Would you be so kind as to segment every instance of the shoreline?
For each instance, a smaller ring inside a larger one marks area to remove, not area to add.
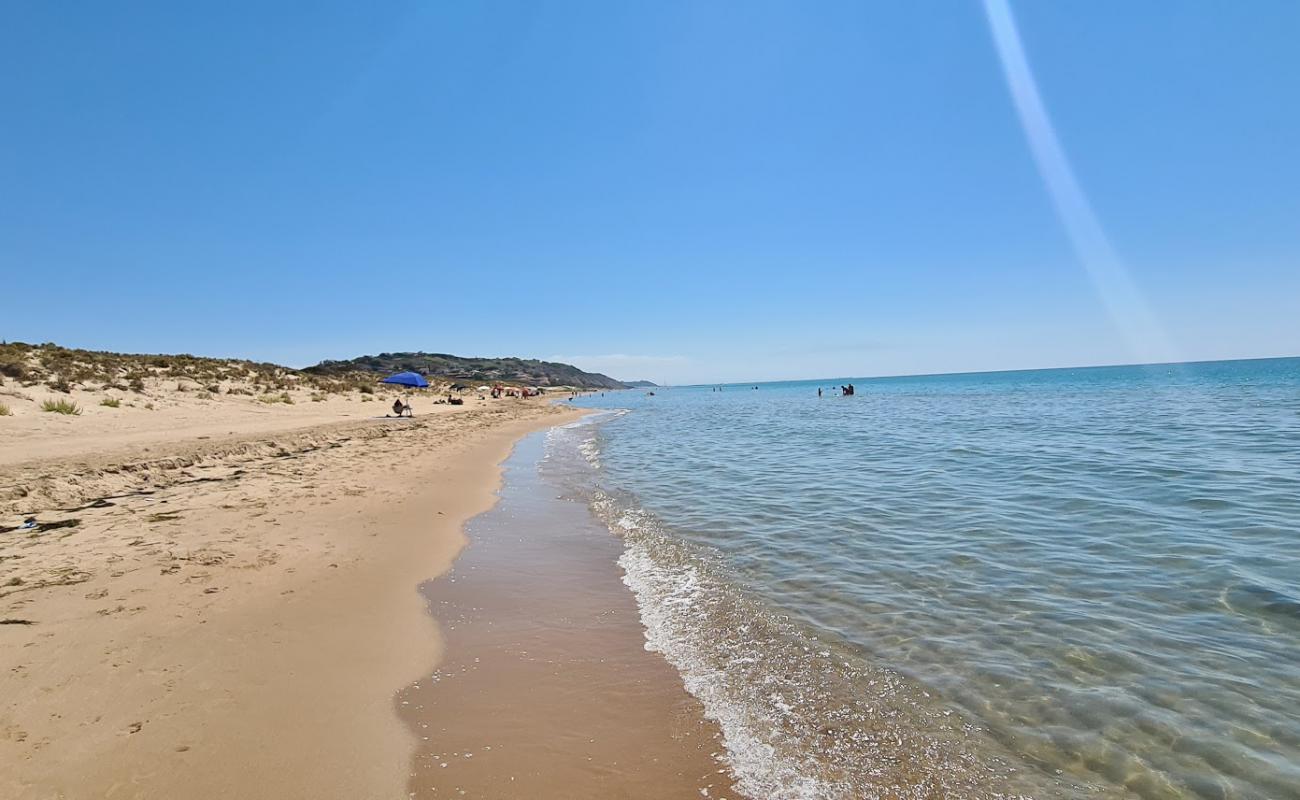
[[[417,585],[446,570],[464,544],[463,523],[494,504],[503,461],[524,434],[579,417],[581,412],[538,402],[509,402],[402,422],[377,420],[268,433],[261,429],[240,440],[199,443],[192,438],[156,448],[142,468],[122,454],[97,454],[93,438],[72,462],[89,468],[82,476],[49,476],[47,463],[8,464],[0,478],[45,473],[49,491],[26,491],[3,511],[6,525],[43,502],[77,510],[39,513],[41,523],[78,521],[72,526],[0,533],[0,635],[7,646],[0,652],[0,794],[20,798],[224,796],[404,797],[414,740],[393,711],[393,693],[437,662],[442,646]]]
[[[523,797],[551,800],[618,797],[738,798],[729,770],[721,763],[722,733],[699,700],[688,693],[677,670],[658,653],[650,651],[636,599],[625,584],[619,560],[624,544],[551,472],[569,451],[550,444],[572,424],[524,436],[507,459],[498,503],[465,525],[468,542],[448,571],[423,583],[420,591],[447,647],[443,659],[399,694],[394,707],[418,741],[408,789],[410,798],[467,797]]]

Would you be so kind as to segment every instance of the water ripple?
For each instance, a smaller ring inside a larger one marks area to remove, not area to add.
[[[1268,361],[859,381],[857,398],[815,397],[816,383],[771,384],[759,389],[679,389],[606,398],[632,411],[601,426],[596,440],[605,488],[654,520],[656,544],[636,551],[652,561],[661,550],[684,563],[714,553],[708,576],[753,601],[752,612],[777,615],[840,655],[854,676],[897,675],[896,697],[930,695],[912,733],[958,762],[1003,757],[1045,797],[1079,792],[1150,798],[1300,798],[1300,359]],[[859,682],[809,669],[787,680],[830,681],[836,688],[801,685],[799,691],[820,699],[804,712],[826,715],[872,698]],[[927,739],[925,720],[947,708],[984,733],[974,739]],[[820,789],[766,796],[834,797],[839,776]],[[781,786],[812,769],[807,756]],[[763,640],[789,644],[787,629]]]

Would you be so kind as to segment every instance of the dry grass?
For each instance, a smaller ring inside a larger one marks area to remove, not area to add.
[[[99,405],[112,408],[120,408],[121,402],[119,398],[106,397],[100,401]]]
[[[47,399],[41,405],[42,411],[56,413],[66,415],[81,415],[82,412],[79,406],[74,402],[61,399]]]
[[[3,403],[0,403],[0,416],[11,416],[12,412],[9,406]]]

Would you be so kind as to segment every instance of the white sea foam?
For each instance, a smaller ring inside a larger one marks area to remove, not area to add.
[[[812,800],[847,796],[800,772],[799,765],[784,757],[766,740],[760,723],[728,690],[725,674],[710,665],[698,650],[698,632],[691,627],[690,611],[709,601],[696,570],[688,566],[674,568],[655,561],[646,542],[629,542],[619,562],[624,571],[624,582],[636,596],[646,633],[647,649],[661,653],[682,675],[687,690],[701,701],[709,718],[717,722],[722,733],[727,762],[736,776],[738,789],[748,795],[776,800]],[[782,713],[790,713],[790,706],[783,706]]]
[[[707,717],[717,723],[723,746],[722,760],[728,766],[740,793],[765,800],[862,800],[866,798],[991,798],[1024,796],[1012,790],[1004,772],[967,751],[965,736],[972,731],[942,706],[892,672],[873,668],[841,645],[830,645],[773,610],[741,588],[719,554],[689,543],[628,496],[594,487],[597,470],[587,469],[585,494],[594,513],[625,543],[619,562],[625,582],[636,598],[648,649],[661,654],[681,675],[686,690],[700,701]],[[588,438],[569,437],[568,463],[591,465],[586,457],[575,458]],[[565,472],[569,480],[584,481],[581,473]]]
[[[657,519],[638,507],[624,507],[608,494],[597,492],[591,505],[626,542],[620,561],[626,584],[637,600],[649,650],[659,653],[680,672],[686,689],[702,703],[707,716],[718,724],[725,749],[724,760],[731,769],[738,789],[749,797],[771,800],[857,800],[875,797],[927,798],[944,791],[948,797],[1016,797],[998,770],[967,753],[961,734],[969,731],[946,721],[950,710],[938,706],[894,673],[872,669],[854,656],[826,645],[748,596],[730,580],[718,559],[660,530]]]
[[[598,438],[594,435],[583,440],[578,449],[583,456],[593,468],[600,469],[601,465],[599,457],[600,451]]]

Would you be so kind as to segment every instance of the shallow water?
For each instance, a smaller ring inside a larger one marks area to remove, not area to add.
[[[721,725],[741,788],[760,798],[987,796],[1195,798],[1300,798],[1300,358],[1255,361],[858,380],[855,398],[815,394],[848,381],[807,382],[611,393],[579,403],[621,410],[553,435],[552,450],[581,453],[587,472],[568,469],[569,484],[624,541],[625,581],[637,595],[650,646],[662,651]]]

